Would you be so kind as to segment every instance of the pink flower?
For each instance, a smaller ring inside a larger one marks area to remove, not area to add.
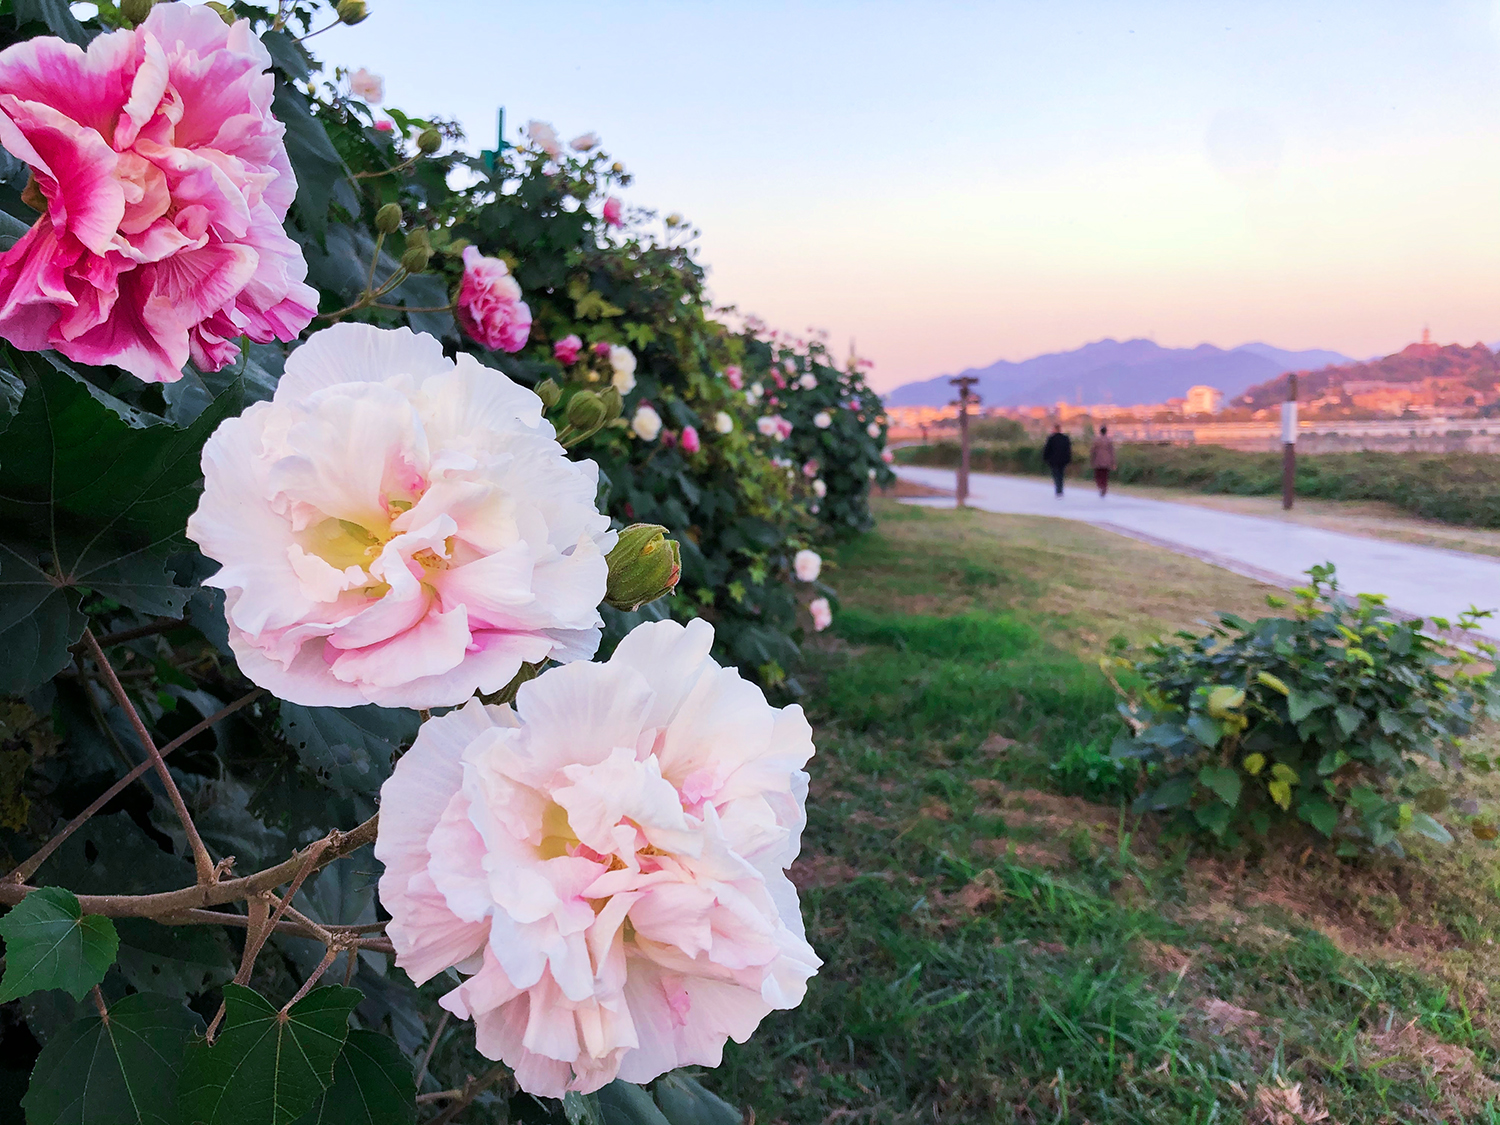
[[[810,459],[804,465],[802,469],[803,474],[806,478],[811,479],[817,477],[820,467],[816,459]]]
[[[317,311],[318,293],[304,283],[307,263],[281,226],[297,190],[282,140],[285,127],[272,116],[271,58],[244,19],[228,28],[212,9],[159,3],[140,27],[97,36],[86,51],[53,36],[36,37],[0,52],[0,144],[29,165],[47,209],[26,234],[0,258],[0,336],[23,350],[54,349],[81,363],[118,365],[146,381],[175,382],[189,357],[206,370],[221,369],[238,355],[237,338],[292,341]]]
[[[462,256],[464,267],[455,316],[461,326],[470,337],[486,348],[514,353],[525,346],[531,330],[531,312],[521,297],[521,290],[504,261],[483,255],[472,245],[464,248]]]
[[[820,574],[822,562],[821,557],[818,553],[809,549],[801,549],[794,555],[794,571],[798,581],[809,582],[816,581]]]
[[[802,768],[815,750],[800,707],[772,708],[759,689],[712,661],[713,628],[700,620],[641,624],[623,640],[609,661],[554,668],[521,687],[514,710],[474,702],[428,722],[382,789],[376,855],[385,868],[378,884],[398,965],[420,984],[455,966],[467,978],[439,1002],[458,1017],[474,1019],[477,1050],[512,1067],[521,1089],[544,1097],[596,1090],[616,1077],[642,1084],[677,1066],[718,1066],[726,1039],[744,1042],[768,1012],[797,1006],[820,962],[805,938],[796,891],[784,873],[799,851],[808,778]]]
[[[772,379],[775,383],[778,389],[785,389],[787,385],[786,380],[779,370],[773,368],[769,373]]]
[[[461,704],[476,692],[499,691],[527,661],[588,659],[598,646],[612,532],[595,506],[599,472],[592,461],[570,461],[556,440],[537,396],[464,352],[451,362],[432,336],[347,322],[316,333],[290,355],[272,401],[257,403],[219,427],[203,448],[204,494],[186,532],[222,568],[204,584],[225,590],[230,644],[243,674],[283,699],[310,706],[438,707]]]
[[[660,431],[660,439],[663,448],[671,449],[677,444],[678,435],[675,431],[668,429],[664,429]]]
[[[374,128],[378,131],[384,133],[390,133],[394,132],[394,126],[392,121],[383,118],[375,121]]]
[[[892,464],[894,461],[894,456],[893,451],[889,449],[882,450],[881,457],[882,461],[888,464]]]
[[[602,341],[595,344],[593,348],[594,354],[601,358],[608,358],[610,357],[613,346],[607,342]]]
[[[699,435],[695,427],[688,425],[681,431],[681,444],[684,451],[689,454],[695,454],[700,451],[701,445]]]
[[[741,368],[736,365],[730,365],[724,369],[724,377],[731,387],[737,390],[742,389],[743,385],[743,376]]]
[[[621,227],[623,223],[623,204],[619,198],[611,196],[607,198],[603,206],[602,216],[606,224],[613,227]]]
[[[582,340],[575,334],[570,334],[554,343],[553,352],[555,358],[565,365],[571,365],[576,361],[582,347]]]
[[[351,91],[355,96],[360,98],[370,105],[379,105],[384,99],[384,86],[382,77],[362,67],[354,71],[349,78]]]
[[[827,598],[821,597],[810,601],[809,606],[815,632],[821,632],[832,624],[832,616],[830,605]]]

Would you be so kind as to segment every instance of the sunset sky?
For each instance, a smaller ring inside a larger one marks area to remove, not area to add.
[[[1429,324],[1437,341],[1500,340],[1500,7],[1489,0],[1235,2],[756,2],[509,3],[504,0],[370,0],[371,18],[313,41],[327,62],[381,72],[389,105],[458,117],[476,148],[493,145],[495,107],[504,105],[512,128],[533,117],[551,121],[566,138],[593,129],[636,176],[628,202],[685,214],[698,225],[714,297],[794,331],[818,324],[876,361],[876,386],[1077,346],[1100,337],[1148,336],[1167,346],[1262,341],[1286,348],[1328,347],[1359,357],[1400,349]]]

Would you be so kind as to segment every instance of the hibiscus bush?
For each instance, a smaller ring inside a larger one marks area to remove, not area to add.
[[[629,176],[586,135],[566,146],[536,122],[522,144],[471,156],[452,123],[377,108],[379,80],[321,70],[302,37],[365,16],[363,2],[210,5],[105,3],[85,22],[60,3],[0,1],[0,912],[0,1122],[402,1122],[480,1119],[733,1122],[738,1114],[677,1068],[712,1065],[771,1010],[797,1005],[816,966],[785,871],[798,851],[812,741],[800,710],[765,698],[796,693],[797,637],[830,619],[816,543],[833,530],[863,526],[870,473],[882,473],[878,409],[858,370],[709,308],[687,224],[626,211],[613,193]],[[792,363],[803,400],[772,406],[751,387]]]

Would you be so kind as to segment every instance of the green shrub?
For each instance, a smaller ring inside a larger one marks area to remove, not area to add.
[[[1343,856],[1377,848],[1401,855],[1400,837],[1412,831],[1445,843],[1452,838],[1436,814],[1471,819],[1478,809],[1452,804],[1445,782],[1464,766],[1463,740],[1481,713],[1500,715],[1492,672],[1475,672],[1476,656],[1448,648],[1423,628],[1423,620],[1395,620],[1377,595],[1339,596],[1332,565],[1312,568],[1310,585],[1298,588],[1295,618],[1267,617],[1254,622],[1226,613],[1208,634],[1178,633],[1177,640],[1156,642],[1134,663],[1122,655],[1113,662],[1131,670],[1140,687],[1122,707],[1136,734],[1116,741],[1112,755],[1144,766],[1144,785],[1135,807],[1168,813],[1181,823],[1228,843],[1300,820],[1336,842]],[[1456,625],[1471,634],[1484,613],[1470,609]],[[1495,647],[1477,640],[1472,646],[1493,660]],[[1490,826],[1474,822],[1476,835],[1489,836]],[[1451,623],[1434,618],[1433,625],[1446,630]]]

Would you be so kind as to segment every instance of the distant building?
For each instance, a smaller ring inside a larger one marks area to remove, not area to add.
[[[1183,411],[1187,414],[1216,414],[1222,408],[1224,397],[1223,392],[1213,387],[1205,385],[1198,385],[1189,388],[1184,404]]]

